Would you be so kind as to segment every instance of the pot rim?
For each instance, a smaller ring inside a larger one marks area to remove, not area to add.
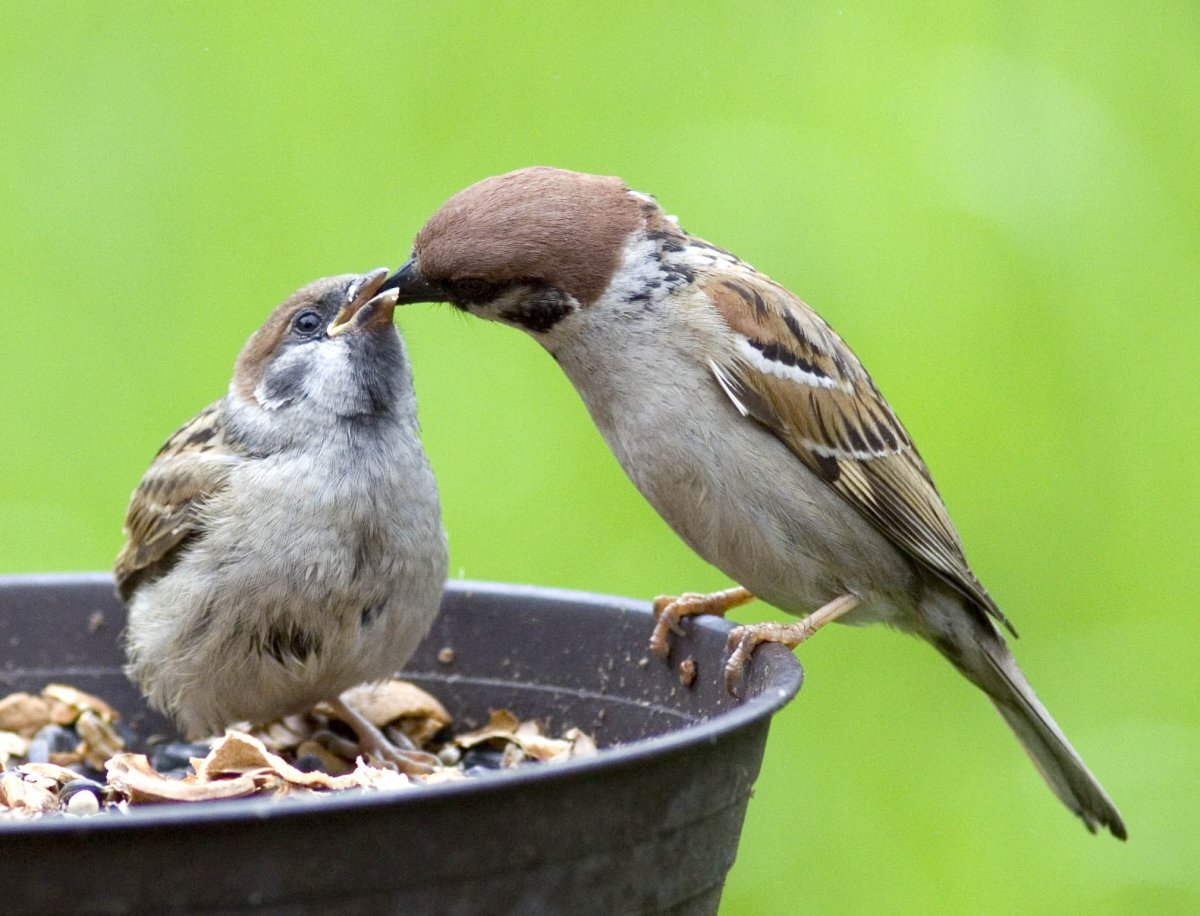
[[[733,708],[668,733],[598,750],[596,755],[561,762],[479,774],[468,779],[404,789],[347,790],[318,798],[248,798],[193,805],[164,804],[132,806],[123,814],[81,817],[49,816],[27,821],[0,821],[0,834],[67,833],[210,824],[229,824],[312,816],[322,812],[345,813],[366,808],[443,803],[448,800],[587,778],[593,771],[636,767],[652,755],[680,753],[699,745],[709,744],[760,719],[767,719],[789,702],[800,689],[804,671],[793,653],[779,644],[765,644],[755,651],[758,658],[774,658],[770,679],[761,692]],[[511,598],[574,602],[645,615],[649,634],[653,618],[649,601],[552,587],[460,579],[447,581],[446,592],[480,593]],[[0,587],[48,587],[112,585],[109,573],[69,573],[0,574]],[[691,619],[690,625],[727,634],[735,625],[722,618],[702,616]]]

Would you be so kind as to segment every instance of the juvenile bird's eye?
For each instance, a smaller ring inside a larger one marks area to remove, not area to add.
[[[294,331],[303,336],[311,336],[324,326],[324,322],[319,313],[311,310],[300,312],[293,320],[292,327]]]

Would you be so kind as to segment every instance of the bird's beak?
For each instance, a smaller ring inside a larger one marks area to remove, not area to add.
[[[425,302],[438,302],[445,301],[445,295],[435,287],[428,283],[415,263],[414,259],[410,258],[393,274],[384,281],[380,291],[396,290],[398,296],[397,303],[401,305]]]
[[[327,329],[328,337],[335,337],[341,334],[371,327],[390,325],[397,302],[397,296],[394,290],[383,291],[384,278],[388,272],[383,267],[367,273],[348,291],[349,301],[339,311]]]

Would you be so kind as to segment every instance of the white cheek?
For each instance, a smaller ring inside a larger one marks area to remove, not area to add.
[[[340,340],[314,342],[296,347],[277,357],[269,374],[295,372],[300,376],[299,391],[273,396],[265,379],[255,388],[255,397],[262,409],[269,411],[277,411],[301,399],[308,400],[321,404],[335,405],[358,387],[352,367],[348,343]]]
[[[334,405],[345,399],[348,393],[356,391],[359,386],[352,368],[348,343],[343,340],[333,340],[314,345],[314,352],[309,362],[309,369],[304,381],[305,394],[311,399],[322,404]]]
[[[643,232],[637,232],[630,235],[625,244],[620,265],[600,299],[625,302],[645,292],[653,281],[661,281],[662,266],[653,258],[658,245]]]

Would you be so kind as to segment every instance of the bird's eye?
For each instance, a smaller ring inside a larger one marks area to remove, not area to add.
[[[466,277],[454,282],[454,290],[458,297],[467,302],[482,304],[495,298],[503,289],[503,284],[491,282],[478,277]]]
[[[323,327],[324,322],[319,312],[308,310],[300,313],[293,319],[292,326],[294,331],[303,336],[311,336]]]

